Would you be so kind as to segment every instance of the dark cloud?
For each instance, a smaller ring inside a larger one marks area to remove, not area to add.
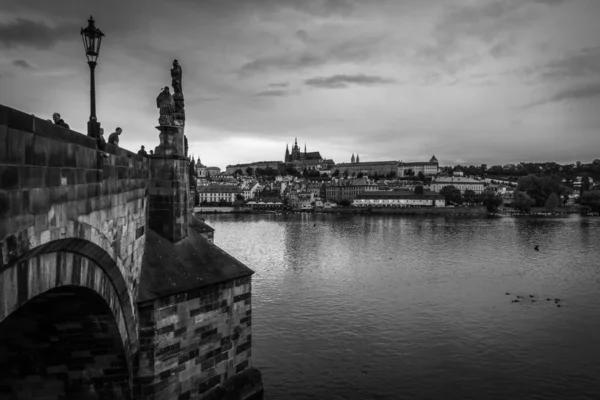
[[[268,86],[272,88],[280,88],[287,87],[289,86],[289,82],[281,82],[277,83],[270,83]]]
[[[509,39],[505,39],[500,41],[496,43],[491,47],[490,46],[489,52],[494,58],[498,59],[504,57],[509,56],[514,54],[514,46],[515,44],[513,40]]]
[[[533,0],[534,2],[543,4],[551,6],[555,6],[560,5],[567,2],[567,0]]]
[[[80,27],[72,24],[63,24],[51,27],[44,23],[24,18],[18,18],[12,22],[0,23],[0,43],[6,48],[11,48],[20,46],[24,46],[42,49],[46,49],[51,47],[60,40],[79,36]]]
[[[306,31],[301,29],[301,30],[296,31],[296,37],[301,41],[305,44],[308,40],[308,35]]]
[[[454,73],[462,67],[479,62],[478,49],[469,40],[474,40],[485,47],[493,57],[498,58],[513,54],[514,50],[518,43],[514,36],[516,32],[528,27],[537,16],[528,6],[537,3],[544,3],[548,5],[555,5],[563,2],[563,0],[495,0],[485,2],[481,1],[473,2],[465,6],[450,6],[445,9],[434,30],[432,40],[417,50],[417,56],[428,61],[438,62],[447,72]]]
[[[326,61],[326,57],[306,52],[306,53],[288,56],[288,55],[261,58],[247,63],[241,66],[238,72],[242,75],[252,74],[255,73],[272,70],[285,70],[305,68],[324,64]]]
[[[315,17],[322,17],[326,18],[339,15],[343,16],[351,14],[355,8],[354,0],[246,0],[242,1],[234,0],[204,0],[200,2],[193,0],[169,0],[175,3],[185,3],[192,4],[203,12],[218,18],[226,18],[238,15],[252,15],[261,14],[265,15],[278,13],[284,11],[293,11]]]
[[[543,82],[554,82],[568,79],[577,78],[595,77],[600,75],[600,46],[594,46],[580,49],[569,53],[563,57],[542,63],[528,65],[506,71],[500,74],[506,76],[514,76],[528,84]]]
[[[194,98],[187,100],[186,101],[187,105],[192,105],[206,103],[213,102],[221,100],[220,98],[207,98],[197,97],[199,98]]]
[[[362,74],[358,74],[356,75],[336,75],[328,77],[318,77],[309,79],[304,82],[307,86],[322,88],[345,88],[349,84],[361,85],[365,86],[370,85],[384,84],[393,83],[393,80],[377,76],[370,76]]]
[[[541,77],[552,80],[579,77],[593,76],[600,74],[600,46],[584,48],[561,59],[555,60],[543,66],[541,70]]]
[[[266,90],[268,91],[263,91],[255,94],[255,96],[260,97],[281,97],[286,96],[290,93],[284,90]]]
[[[12,64],[23,69],[34,69],[35,67],[26,61],[21,59],[20,59],[12,61]]]
[[[379,46],[382,42],[384,38],[381,36],[365,36],[327,46],[326,45],[321,49],[316,48],[295,53],[286,52],[282,54],[278,55],[260,58],[244,64],[236,71],[241,75],[248,75],[276,70],[294,70],[310,68],[338,62],[356,62],[363,61],[379,51]]]
[[[571,99],[575,100],[599,97],[600,95],[600,83],[596,83],[588,85],[579,86],[561,91],[547,98],[539,100],[528,105],[523,108],[527,109],[535,107],[546,104],[558,102]]]

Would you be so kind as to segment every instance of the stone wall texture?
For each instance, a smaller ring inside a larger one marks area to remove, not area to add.
[[[138,399],[204,399],[217,386],[224,386],[227,380],[251,367],[251,278],[249,276],[209,286],[193,291],[156,300],[140,306],[140,348],[138,380],[139,384],[134,394]]]
[[[178,241],[186,237],[188,228],[189,188],[188,176],[189,170],[189,163],[187,159],[169,158],[161,158],[157,156],[150,159],[151,174],[152,178],[148,189],[149,201],[148,227],[162,236],[174,242]]]
[[[118,274],[112,270],[112,283],[116,285],[115,289],[127,303],[123,306],[130,310],[127,325],[136,327],[136,311],[135,300],[144,248],[146,217],[146,187],[150,176],[147,159],[111,145],[107,145],[108,158],[103,157],[96,149],[95,141],[90,137],[58,126],[30,115],[0,105],[0,271],[15,267],[20,259],[27,258],[29,253],[57,240],[71,239],[94,243],[97,248],[96,257],[107,257],[118,268]],[[137,332],[130,328],[130,341],[134,350],[137,345]],[[126,287],[117,287],[120,280]],[[23,304],[19,301],[13,307],[18,307]]]
[[[262,390],[261,375],[251,365],[251,270],[200,236],[212,237],[213,229],[193,222],[194,218],[188,215],[188,160],[178,156],[146,158],[112,145],[106,145],[107,157],[97,151],[94,139],[0,104],[0,372],[10,365],[11,379],[3,386],[0,381],[0,398],[18,393],[34,398],[87,398],[79,391],[96,392],[100,399],[246,399]],[[84,308],[60,315],[66,323],[58,327],[53,322],[53,311],[76,303],[89,304],[89,316]],[[32,373],[25,361],[15,364],[18,354],[40,358],[32,364],[40,371]],[[60,352],[53,350],[53,339],[41,333],[57,331]],[[95,371],[93,376],[80,376],[87,368]],[[176,284],[162,277],[177,277]],[[32,386],[19,384],[25,378]],[[30,326],[44,326],[31,331]],[[10,363],[2,358],[8,353]],[[63,296],[74,296],[64,302]]]

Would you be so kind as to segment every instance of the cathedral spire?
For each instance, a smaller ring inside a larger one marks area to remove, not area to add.
[[[306,143],[305,141],[304,151],[305,155],[307,151],[306,150]]]
[[[356,159],[356,163],[359,163],[360,162],[358,153],[357,152]]]
[[[354,152],[353,154],[352,152],[351,163],[355,163],[355,161]]]

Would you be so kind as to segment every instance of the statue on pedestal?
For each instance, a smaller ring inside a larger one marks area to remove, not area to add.
[[[168,87],[165,87],[158,96],[156,100],[160,115],[159,118],[159,125],[164,126],[170,126],[174,125],[174,118],[175,106],[173,98],[171,95]]]
[[[175,123],[179,126],[183,126],[185,121],[184,98],[182,90],[182,69],[177,60],[173,60],[173,66],[171,70],[172,86],[174,91],[173,98],[174,102],[175,118]]]
[[[177,60],[173,60],[173,67],[171,70],[172,84],[175,93],[182,93],[182,69]]]
[[[160,111],[159,122],[159,126],[156,127],[160,132],[159,136],[160,144],[155,150],[156,156],[167,156],[184,157],[186,152],[184,140],[185,117],[184,104],[184,100],[181,83],[182,77],[182,69],[177,60],[174,60],[171,71],[173,94],[171,94],[168,86],[163,89],[157,98],[157,106]]]

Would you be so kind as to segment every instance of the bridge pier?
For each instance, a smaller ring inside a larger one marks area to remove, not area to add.
[[[179,154],[148,159],[107,143],[107,158],[99,157],[94,139],[0,104],[0,372],[0,398],[45,398],[148,399],[220,399],[245,400],[262,392],[261,376],[251,363],[251,278],[253,271],[206,239],[206,226],[192,215],[187,199],[189,182],[187,160]]]

